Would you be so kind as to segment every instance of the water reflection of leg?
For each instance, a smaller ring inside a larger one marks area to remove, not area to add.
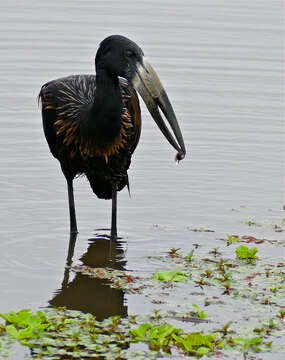
[[[113,240],[117,240],[117,185],[115,184],[113,185],[112,186],[112,206],[111,225],[111,239]]]
[[[68,250],[68,255],[67,255],[65,268],[63,281],[62,282],[62,289],[66,287],[68,283],[69,279],[70,270],[72,265],[72,260],[74,252],[75,245],[78,233],[70,233],[69,245]]]
[[[94,314],[98,320],[102,320],[107,317],[116,315],[127,316],[127,307],[125,303],[124,291],[112,288],[109,281],[105,279],[95,277],[91,277],[80,272],[75,272],[74,278],[70,282],[69,276],[74,248],[76,238],[71,238],[68,253],[62,286],[55,294],[53,298],[49,303],[53,306],[64,306],[68,309],[78,310]],[[124,270],[126,262],[122,245],[122,242],[114,241],[101,237],[89,240],[89,246],[86,252],[82,255],[81,260],[84,267],[89,268],[103,268],[107,267],[116,270]]]

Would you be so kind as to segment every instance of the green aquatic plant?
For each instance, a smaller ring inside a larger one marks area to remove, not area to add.
[[[103,279],[107,281],[112,288],[121,289],[131,293],[139,293],[143,290],[144,286],[141,277],[134,276],[129,273],[125,271],[109,268],[94,268],[84,265],[78,265],[73,267],[74,272],[83,274],[93,278]]]
[[[200,309],[200,307],[196,304],[192,304],[192,305],[197,311],[198,318],[203,319],[207,318],[209,315],[207,313]]]
[[[179,335],[178,334],[182,333],[182,330],[175,327],[167,323],[159,325],[155,325],[148,323],[143,323],[136,329],[130,329],[129,332],[130,334],[136,342],[142,341],[147,342],[153,347],[157,346],[158,347],[164,347],[170,345],[173,341],[173,334]]]
[[[214,334],[208,333],[205,334],[201,332],[186,333],[181,329],[166,323],[159,325],[153,325],[149,323],[143,323],[138,328],[128,330],[134,341],[138,342],[142,341],[148,343],[151,349],[156,350],[163,350],[171,353],[171,348],[175,347],[187,354],[197,356],[199,357],[215,350],[220,347],[222,347],[224,343],[218,338],[220,334],[215,332]]]
[[[250,219],[247,220],[241,221],[243,223],[248,225],[249,226],[262,226],[254,220]]]
[[[127,331],[121,323],[121,319],[117,317],[111,317],[101,322],[97,321],[91,314],[84,314],[78,311],[70,311],[62,309],[46,309],[35,314],[30,311],[25,309],[18,312],[2,313],[1,317],[6,320],[5,331],[2,335],[4,340],[11,343],[11,340],[18,341],[23,345],[33,349],[33,358],[48,359],[61,357],[79,359],[99,354],[110,358],[114,358],[114,353],[118,353],[125,347]],[[1,348],[0,350],[0,359],[1,357]]]
[[[162,315],[160,314],[160,310],[158,309],[154,309],[153,312],[154,313],[150,315],[150,319],[153,321],[157,321],[157,320],[161,319]]]
[[[191,262],[194,254],[194,250],[193,248],[185,258],[188,262]]]
[[[215,332],[214,334],[208,333],[204,334],[201,332],[192,332],[194,333],[184,334],[180,336],[174,336],[176,346],[177,346],[186,352],[187,354],[192,355],[199,357],[205,355],[218,349],[224,346],[224,342],[219,338],[220,334]]]
[[[235,251],[238,258],[242,260],[249,260],[249,261],[257,259],[257,256],[255,256],[258,251],[258,249],[256,248],[250,248],[244,245],[241,245],[237,247]]]
[[[262,337],[245,338],[241,337],[237,337],[232,339],[233,343],[232,341],[231,346],[239,349],[243,354],[244,359],[246,359],[246,357],[247,353],[251,350],[255,352],[259,352],[261,350],[260,346],[262,343]]]
[[[217,330],[217,332],[221,332],[223,337],[226,337],[231,332],[230,328],[232,324],[232,321],[230,321],[228,322],[224,325],[220,328],[222,329]]]
[[[126,292],[135,293],[154,304],[164,305],[150,313],[128,315],[126,318],[115,316],[100,322],[92,315],[60,308],[54,309],[48,308],[38,312],[26,310],[1,314],[0,329],[0,359],[9,358],[6,354],[13,343],[20,343],[31,348],[30,359],[50,360],[55,359],[84,359],[93,358],[116,359],[155,359],[168,356],[199,357],[205,355],[209,358],[223,357],[223,353],[231,359],[241,359],[239,352],[245,356],[254,352],[281,353],[285,351],[285,346],[282,340],[285,336],[284,285],[285,266],[283,257],[269,258],[261,258],[252,267],[247,264],[256,259],[256,251],[243,258],[227,258],[226,254],[231,251],[223,243],[217,259],[217,251],[211,251],[212,245],[208,248],[202,247],[188,254],[181,249],[178,254],[176,250],[155,257],[156,262],[160,261],[161,269],[152,277],[135,272],[121,271],[105,268],[73,267],[74,271],[96,278],[103,279],[106,286],[122,289]],[[208,321],[207,314],[197,304],[204,304],[211,317]],[[175,286],[175,281],[187,281],[187,285]],[[199,330],[193,330],[193,326],[199,326]]]
[[[279,290],[285,289],[285,285],[279,285],[277,286],[272,287],[271,286],[270,291],[274,293],[278,291]]]
[[[0,324],[7,341],[9,338],[33,349],[33,358],[47,359],[59,356],[77,358],[102,356],[109,359],[119,358],[129,344],[136,342],[147,342],[151,350],[162,350],[170,353],[173,348],[188,354],[200,356],[213,350],[218,343],[214,341],[217,334],[204,334],[200,332],[189,334],[167,322],[156,324],[163,319],[158,310],[154,312],[154,316],[150,316],[151,322],[147,323],[142,323],[135,329],[130,329],[133,321],[115,316],[99,322],[90,314],[84,314],[78,311],[71,311],[62,309],[45,309],[45,312],[39,311],[34,314],[30,310],[26,309],[16,312],[2,313],[1,317],[5,320],[5,324]],[[203,318],[207,316],[195,303],[193,307],[198,311],[198,317]],[[132,358],[125,354],[122,358]]]
[[[187,281],[189,277],[188,273],[184,272],[185,271],[167,270],[159,270],[155,272],[152,278],[156,281],[166,281],[183,282]]]
[[[142,342],[148,344],[150,351],[139,354],[145,358],[153,359],[161,357],[161,351],[172,354],[181,353],[185,356],[191,356],[200,357],[206,354],[210,357],[224,350],[230,351],[238,350],[246,356],[248,352],[257,352],[272,351],[274,337],[282,336],[282,328],[284,328],[284,310],[280,311],[271,319],[252,331],[240,332],[229,330],[231,321],[218,330],[188,332],[169,323],[170,317],[179,322],[178,316],[174,317],[169,313],[164,314],[157,310],[147,316],[148,320],[145,322],[146,316],[132,315],[125,319],[118,316],[114,316],[100,322],[95,319],[91,314],[84,314],[78,311],[71,311],[63,309],[52,309],[48,308],[34,314],[29,310],[0,314],[6,323],[1,325],[2,333],[0,337],[0,358],[9,358],[4,356],[10,350],[5,348],[5,342],[18,341],[32,349],[31,359],[77,359],[92,358],[117,359],[128,359],[137,358],[136,350],[130,348],[132,343]],[[33,337],[25,336],[20,338],[19,331],[32,326],[37,329],[42,325],[46,325],[41,332],[36,331]],[[202,319],[208,315],[197,305],[193,303],[193,307],[197,312],[193,318],[191,311],[187,316],[191,315],[190,321],[195,321],[195,317]],[[12,324],[18,332],[9,330]],[[186,317],[182,316],[180,321],[185,321]],[[136,327],[132,328],[136,322]]]
[[[229,235],[228,233],[227,238],[227,246],[228,246],[236,242],[240,242],[243,240],[238,237],[239,236],[233,235]]]
[[[6,322],[6,324],[1,326],[3,332],[4,329],[11,337],[21,340],[29,339],[34,337],[39,338],[44,331],[51,325],[46,316],[42,311],[37,311],[36,314],[32,314],[30,309],[24,309],[17,312],[12,311],[8,313],[0,313],[0,317],[2,317]]]

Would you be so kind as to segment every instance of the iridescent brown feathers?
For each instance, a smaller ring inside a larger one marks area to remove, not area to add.
[[[141,126],[140,119],[140,112],[138,100],[134,90],[128,89],[128,83],[121,78],[120,83],[122,89],[123,109],[121,117],[121,130],[119,136],[116,137],[112,143],[99,144],[91,137],[84,136],[81,131],[82,123],[90,105],[94,100],[94,95],[96,87],[95,76],[78,75],[78,76],[69,77],[69,81],[60,81],[57,86],[52,82],[43,86],[40,95],[42,101],[43,111],[56,111],[56,120],[53,124],[55,134],[63,145],[71,160],[78,155],[85,160],[88,158],[97,157],[104,158],[107,164],[110,156],[119,154],[120,150],[127,147],[133,152],[139,140]],[[55,88],[58,95],[55,97]]]
[[[127,132],[129,128],[133,127],[129,111],[124,107],[124,112],[122,116],[121,131],[120,135],[112,144],[108,144],[103,148],[96,143],[91,137],[87,139],[80,135],[80,128],[78,124],[74,121],[67,122],[63,120],[57,120],[54,124],[57,130],[55,135],[62,135],[64,139],[63,138],[63,142],[68,148],[71,160],[75,155],[79,153],[82,158],[86,160],[89,157],[101,157],[105,159],[106,163],[108,163],[108,158],[111,156],[119,153],[120,148],[124,148],[126,145],[128,140],[128,136]]]

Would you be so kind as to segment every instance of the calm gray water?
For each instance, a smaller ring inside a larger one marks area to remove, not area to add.
[[[283,0],[277,0],[230,0],[124,1],[12,1],[0,4],[0,169],[0,217],[1,221],[0,262],[0,311],[47,305],[61,286],[67,253],[69,222],[65,182],[58,163],[50,154],[42,132],[40,111],[36,99],[41,85],[48,80],[71,74],[93,73],[95,52],[100,41],[109,34],[124,34],[138,43],[161,78],[177,114],[188,151],[187,157],[177,166],[174,161],[175,152],[162,137],[143,104],[143,133],[129,172],[132,196],[130,200],[126,189],[119,194],[118,224],[119,234],[123,237],[124,267],[144,272],[152,272],[156,267],[155,262],[146,262],[147,255],[160,254],[173,247],[189,250],[194,242],[208,243],[211,239],[208,234],[190,232],[189,228],[207,227],[216,230],[216,239],[228,233],[251,233],[242,221],[251,218],[269,223],[280,222],[284,200],[284,141],[283,126],[284,116],[283,39]],[[74,257],[75,265],[86,252],[89,239],[95,236],[96,229],[110,227],[110,202],[97,200],[84,177],[75,181],[75,192],[79,231]],[[126,302],[129,313],[146,311],[147,305],[136,297],[128,296]],[[263,227],[254,230],[256,235],[266,236],[271,229]],[[274,236],[282,239],[282,233]]]

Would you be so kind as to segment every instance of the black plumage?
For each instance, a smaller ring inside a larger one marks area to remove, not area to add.
[[[75,75],[51,81],[43,85],[39,95],[42,105],[42,116],[44,133],[51,152],[59,161],[68,186],[70,218],[70,232],[77,232],[77,228],[73,192],[73,180],[76,175],[82,174],[86,175],[93,191],[99,198],[112,199],[112,222],[111,235],[114,239],[117,235],[116,222],[116,193],[129,184],[127,171],[130,165],[132,155],[138,143],[141,130],[141,115],[139,101],[134,86],[139,91],[154,119],[168,140],[178,151],[177,159],[181,159],[186,154],[182,136],[172,108],[167,96],[156,74],[149,64],[144,59],[142,50],[132,41],[119,35],[107,37],[101,44],[95,57],[96,75]],[[179,145],[176,142],[161,118],[158,107],[163,111],[172,128]]]
[[[44,132],[51,151],[54,157],[60,161],[64,175],[73,178],[79,174],[85,174],[87,177],[94,192],[99,198],[108,199],[112,198],[112,184],[116,183],[120,191],[128,182],[127,170],[130,164],[131,156],[135,149],[139,139],[141,127],[141,117],[139,103],[136,93],[126,80],[120,79],[120,84],[122,100],[122,107],[119,128],[114,131],[112,123],[108,124],[108,129],[105,137],[103,128],[100,135],[93,136],[88,124],[88,115],[94,102],[96,86],[96,75],[75,75],[49,82],[42,87],[40,94],[42,101],[42,113]],[[94,133],[98,134],[98,129],[94,129]]]

